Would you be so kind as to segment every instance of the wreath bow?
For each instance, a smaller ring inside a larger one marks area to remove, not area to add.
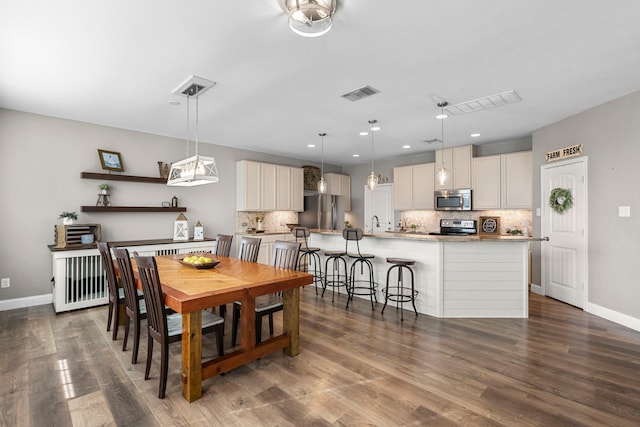
[[[564,213],[567,210],[573,206],[573,200],[571,192],[569,189],[558,188],[554,188],[551,192],[549,199],[549,206],[555,211],[560,214]]]

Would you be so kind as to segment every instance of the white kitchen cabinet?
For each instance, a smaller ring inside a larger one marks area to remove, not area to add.
[[[394,168],[394,210],[398,211],[407,210],[430,210],[434,208],[434,163],[428,163]]]
[[[276,166],[277,181],[276,196],[276,210],[304,211],[303,186],[303,169],[299,168],[294,168],[286,166]]]
[[[502,209],[532,209],[532,156],[530,151],[498,155],[478,157],[473,158],[473,210]]]
[[[526,152],[519,152],[501,155],[502,197],[502,208],[507,209],[532,209],[532,195],[533,191],[532,182],[532,153],[528,151]]]
[[[494,155],[492,156],[474,157],[472,164],[472,209],[477,210],[501,209],[501,155]]]
[[[450,174],[449,178],[442,186],[435,180],[435,190],[460,189],[471,188],[472,184],[471,162],[475,152],[475,147],[472,145],[460,146],[440,150],[436,150],[436,157],[434,175],[434,179],[437,171],[442,163],[449,170]]]
[[[237,211],[263,211],[288,210],[303,211],[303,169],[244,160],[237,162]]]
[[[345,211],[351,211],[350,183],[350,176],[348,175],[333,173],[324,173],[324,178],[327,183],[327,194],[337,195],[344,196],[345,200]]]
[[[236,199],[238,211],[257,211],[262,209],[261,194],[261,182],[262,178],[261,169],[261,163],[243,160],[237,162],[236,171]]]
[[[304,190],[303,188],[304,184],[303,169],[301,168],[290,168],[290,210],[300,212],[304,211]]]

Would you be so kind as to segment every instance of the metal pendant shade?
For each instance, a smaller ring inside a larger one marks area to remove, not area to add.
[[[213,157],[202,156],[198,154],[198,98],[200,86],[194,85],[187,89],[185,93],[187,97],[187,128],[189,128],[190,117],[189,104],[190,98],[195,96],[196,104],[196,117],[195,122],[196,126],[195,139],[195,155],[172,164],[167,183],[170,186],[195,186],[218,182],[219,180],[217,168]],[[189,135],[187,135],[187,143],[188,145]]]

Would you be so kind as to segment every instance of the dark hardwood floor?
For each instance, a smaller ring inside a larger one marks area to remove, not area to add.
[[[279,352],[203,383],[203,398],[189,405],[180,394],[180,344],[172,344],[166,399],[157,399],[159,353],[156,347],[151,379],[145,382],[146,332],[142,334],[139,364],[130,365],[131,343],[127,352],[121,352],[123,332],[115,342],[106,331],[107,306],[56,315],[50,305],[0,312],[0,426],[82,426],[105,425],[132,426],[243,426],[402,425],[609,426],[640,425],[640,333],[545,297],[530,295],[530,319],[437,319],[405,311],[403,323],[394,307],[388,307],[383,318],[380,314],[381,305],[372,313],[368,300],[358,300],[346,311],[344,294],[332,304],[330,298],[319,299],[311,286],[302,291],[301,314],[301,354],[293,359]],[[213,338],[206,338],[203,347],[204,357],[216,354]],[[230,318],[227,322],[225,349],[230,341]]]

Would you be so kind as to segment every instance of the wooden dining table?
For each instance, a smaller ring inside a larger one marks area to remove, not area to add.
[[[202,393],[202,380],[230,370],[280,349],[290,356],[299,355],[299,297],[300,287],[313,283],[313,275],[304,272],[283,269],[233,258],[207,254],[220,263],[213,268],[200,269],[185,265],[179,261],[187,255],[155,256],[166,305],[182,315],[182,394],[187,401],[191,402],[200,398]],[[216,359],[202,362],[202,310],[234,302],[241,301],[240,328],[240,344]],[[255,299],[259,296],[276,292],[283,292],[283,335],[275,336],[256,344],[255,339]],[[136,263],[132,260],[134,273],[141,289]]]

